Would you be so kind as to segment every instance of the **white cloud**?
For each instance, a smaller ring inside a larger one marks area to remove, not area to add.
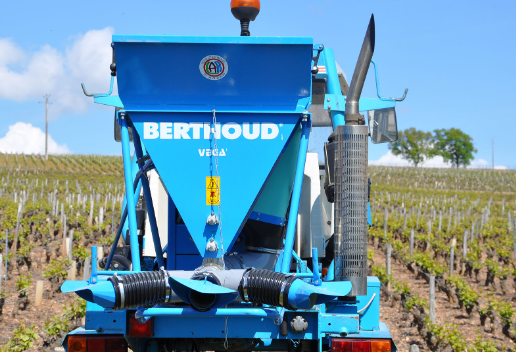
[[[11,40],[7,38],[0,38],[0,66],[2,66],[14,63],[24,59],[25,55],[21,49],[17,48],[15,44]]]
[[[375,165],[394,166],[409,166],[412,164],[398,156],[396,156],[390,151],[388,151],[388,152],[377,160],[373,161],[374,160],[369,160],[369,165]]]
[[[48,116],[53,117],[65,112],[83,113],[93,101],[83,95],[80,83],[85,83],[89,92],[107,92],[111,76],[109,66],[111,62],[111,36],[114,32],[113,28],[108,27],[101,30],[91,30],[82,35],[77,36],[70,47],[63,52],[45,44],[38,52],[26,53],[8,38],[0,38],[0,99],[7,99],[21,101],[28,99],[39,99],[46,94],[50,94],[53,105]]]
[[[3,138],[0,138],[0,152],[5,153],[41,154],[45,154],[45,133],[39,128],[35,127],[28,123],[18,122],[16,124],[9,126],[9,130]],[[48,143],[48,148],[49,154],[65,154],[70,153],[70,151],[65,144],[60,145],[52,139],[49,134]]]
[[[389,151],[377,160],[369,160],[369,165],[397,166],[412,166],[413,164],[399,156],[395,156],[391,151]],[[421,164],[417,167],[442,168],[450,168],[452,164],[444,162],[444,160],[441,156],[437,156],[426,160]],[[491,168],[491,164],[487,161],[483,159],[474,159],[468,167],[469,168]],[[499,165],[495,165],[495,169],[499,169],[503,170],[507,169],[507,166]]]

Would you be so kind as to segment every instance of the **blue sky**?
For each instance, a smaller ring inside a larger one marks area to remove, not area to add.
[[[515,99],[516,73],[512,61],[516,55],[514,36],[516,32],[516,3],[512,1],[481,2],[477,1],[322,1],[262,0],[262,10],[256,21],[251,23],[251,34],[263,36],[313,36],[315,41],[333,49],[338,62],[347,75],[351,77],[370,15],[374,13],[376,21],[376,46],[374,58],[379,65],[382,93],[387,96],[400,96],[405,88],[409,88],[408,98],[397,106],[399,129],[414,127],[424,130],[457,127],[471,135],[478,151],[475,157],[491,163],[491,139],[495,139],[495,164],[515,168],[513,131],[516,126],[514,110],[509,103]],[[39,103],[46,92],[52,94],[50,133],[57,149],[65,144],[68,151],[78,153],[120,154],[120,146],[112,139],[113,113],[111,108],[97,107],[81,93],[79,85],[83,80],[90,91],[106,91],[109,84],[109,34],[232,35],[239,35],[239,23],[230,15],[229,0],[199,1],[125,1],[61,1],[4,2],[0,16],[0,79],[0,139],[18,122],[29,123],[44,130],[44,105]],[[387,153],[386,145],[370,145],[370,160],[378,160]],[[363,96],[375,97],[374,76],[370,69]],[[310,150],[318,151],[327,132],[313,134]],[[39,138],[35,130],[32,140]],[[108,64],[99,66],[100,61]]]

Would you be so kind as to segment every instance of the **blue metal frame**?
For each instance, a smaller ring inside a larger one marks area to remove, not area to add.
[[[125,118],[125,112],[118,112],[118,121],[121,127],[122,147],[126,195],[129,222],[130,242],[132,263],[133,271],[141,271],[140,258],[138,240],[135,204],[135,198],[133,192],[133,179],[131,169],[130,143],[127,122]]]
[[[145,174],[141,179],[146,203],[148,216],[155,249],[158,266],[160,268],[165,266],[162,247],[158,229],[157,224],[154,208],[153,202],[150,189],[149,182]],[[137,160],[143,157],[143,153],[142,144],[140,138],[136,129],[132,126],[134,146],[135,150],[135,157]],[[143,172],[144,168],[143,161],[142,163],[138,164],[139,169]]]
[[[329,48],[325,48],[322,54],[324,56],[324,60],[326,64],[326,69],[328,77],[327,80],[327,90],[329,94],[337,95],[342,96],[342,94],[339,80],[336,66],[336,62],[334,58],[333,50]],[[333,125],[334,131],[337,126],[345,124],[343,109],[342,111],[331,111]]]
[[[282,259],[281,272],[289,274],[295,237],[295,232],[302,188],[307,149],[311,125],[311,114],[306,113],[301,123],[302,129],[301,144],[300,142],[299,152],[294,183],[289,213],[289,221],[287,227],[287,231],[285,239],[283,257]]]

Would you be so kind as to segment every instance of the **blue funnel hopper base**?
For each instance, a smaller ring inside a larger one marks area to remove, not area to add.
[[[285,149],[301,117],[299,113],[254,114],[232,113],[216,113],[217,127],[214,134],[210,134],[213,120],[212,113],[175,113],[129,112],[130,119],[153,161],[191,236],[202,258],[219,258],[223,256],[219,225],[207,225],[207,218],[212,212],[218,215],[218,204],[208,204],[208,194],[220,192],[221,219],[223,224],[223,239],[224,251],[228,251],[241,229],[259,193],[281,154]],[[217,177],[218,187],[210,188],[207,183],[208,177]],[[207,250],[207,244],[213,238],[218,245]],[[215,148],[215,136],[217,140],[217,148]]]

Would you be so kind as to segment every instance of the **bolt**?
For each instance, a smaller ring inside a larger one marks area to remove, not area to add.
[[[331,105],[330,106],[329,104],[328,109],[331,109]]]
[[[327,102],[330,102],[330,98],[327,98]]]

